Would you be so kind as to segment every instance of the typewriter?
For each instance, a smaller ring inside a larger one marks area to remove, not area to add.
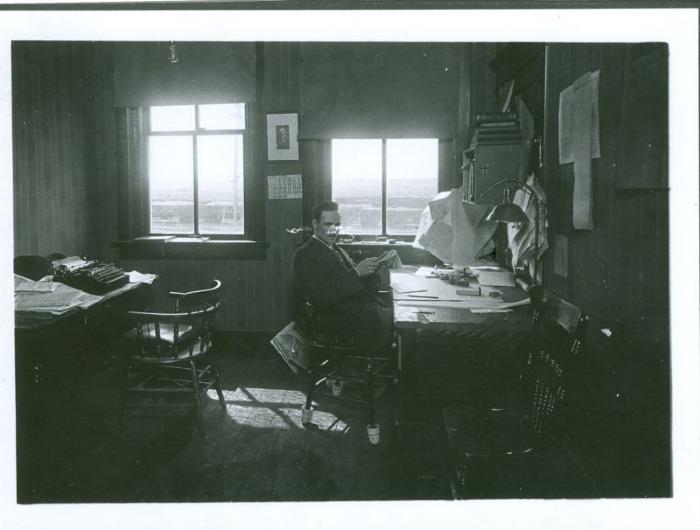
[[[92,294],[104,294],[124,285],[129,282],[129,276],[120,268],[112,264],[91,260],[87,260],[74,256],[52,262],[54,270],[54,280]]]

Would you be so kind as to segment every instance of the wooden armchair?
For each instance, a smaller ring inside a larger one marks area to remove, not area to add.
[[[390,346],[380,347],[364,344],[357,332],[356,315],[352,310],[330,313],[316,308],[307,302],[302,311],[299,321],[303,330],[312,341],[312,363],[306,369],[309,379],[306,401],[302,409],[302,423],[307,427],[311,426],[313,412],[312,403],[318,387],[329,379],[339,382],[354,383],[363,387],[366,410],[368,440],[374,444],[379,443],[380,427],[376,420],[376,399],[388,384],[394,385],[398,377],[393,371],[393,363]],[[361,369],[352,369],[352,363],[362,365]],[[339,389],[332,395],[343,398]]]
[[[221,406],[225,410],[225,403],[218,370],[207,355],[212,349],[212,334],[219,305],[218,295],[221,287],[221,281],[214,280],[208,289],[186,292],[170,292],[169,296],[175,299],[175,312],[153,312],[133,311],[128,314],[135,327],[130,334],[131,354],[127,370],[123,412],[124,421],[131,410],[147,408],[182,407],[183,403],[174,397],[179,394],[192,397],[184,405],[196,407],[199,434],[205,435],[200,394],[215,386]]]
[[[567,431],[569,403],[568,386],[575,375],[589,318],[577,307],[541,287],[533,287],[529,293],[534,307],[532,333],[527,352],[527,362],[524,366],[522,376],[523,394],[519,404],[512,407],[483,408],[466,406],[446,407],[443,411],[443,419],[447,434],[453,471],[451,481],[453,495],[458,498],[479,496],[484,493],[479,488],[479,476],[474,472],[477,464],[515,465],[522,459],[544,458],[551,455]],[[489,475],[497,477],[502,475],[497,471]]]

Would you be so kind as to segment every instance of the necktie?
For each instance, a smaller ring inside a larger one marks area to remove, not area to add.
[[[332,248],[333,250],[333,255],[346,270],[352,269],[354,265],[350,263],[349,259],[345,256],[341,249],[340,249],[334,244]]]

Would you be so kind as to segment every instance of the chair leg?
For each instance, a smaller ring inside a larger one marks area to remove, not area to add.
[[[306,395],[306,400],[305,407],[310,408],[312,404],[317,382],[317,375],[312,371],[310,374],[308,389]]]
[[[308,427],[312,425],[313,413],[313,409],[312,405],[314,393],[316,388],[316,375],[313,370],[309,372],[309,382],[305,404],[301,410],[301,422],[304,427]]]
[[[366,425],[368,440],[372,445],[376,445],[380,443],[380,425],[376,422],[375,403],[376,398],[375,391],[375,376],[374,371],[373,360],[371,357],[367,359],[367,404],[368,410],[367,427]]]
[[[125,431],[128,412],[129,379],[131,375],[132,365],[131,361],[127,361],[124,373],[123,385],[121,391],[121,405],[119,423],[119,430],[121,434]]]
[[[190,363],[195,401],[198,426],[198,429],[201,436],[205,436],[201,402],[200,399],[199,384],[199,380],[196,366],[194,361],[190,361]]]
[[[214,365],[211,365],[210,368],[212,370],[214,377],[214,382],[215,386],[218,396],[220,404],[222,410],[226,410],[226,405],[220,379],[219,373],[217,369]]]
[[[367,409],[368,415],[367,424],[371,426],[375,426],[375,399],[374,376],[374,372],[372,359],[368,357],[367,364]]]

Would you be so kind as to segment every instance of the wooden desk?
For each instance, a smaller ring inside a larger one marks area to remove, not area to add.
[[[510,308],[485,294],[492,288],[483,288],[485,292],[478,297],[451,295],[450,300],[458,299],[461,301],[444,303],[453,307],[439,307],[443,300],[434,300],[428,297],[436,296],[444,300],[446,291],[457,291],[460,286],[451,286],[443,280],[418,276],[414,276],[410,279],[414,284],[413,292],[404,294],[394,292],[393,297],[394,327],[399,334],[399,339],[419,330],[430,330],[468,332],[482,332],[493,329],[521,330],[529,327],[531,312],[529,304]],[[392,292],[396,289],[397,279],[411,273],[411,269],[392,271],[391,276]],[[517,287],[521,294],[516,294],[515,298],[527,299],[527,294]],[[412,295],[416,297],[414,301],[409,300]]]
[[[18,390],[27,383],[36,388],[45,386],[49,379],[46,374],[47,367],[71,363],[66,357],[78,357],[94,345],[104,344],[124,330],[126,323],[126,313],[130,310],[143,309],[149,306],[152,300],[152,290],[150,284],[138,283],[129,283],[104,295],[97,301],[85,309],[79,307],[57,316],[39,315],[34,318],[26,315],[15,319],[15,361]]]
[[[30,499],[39,499],[46,467],[54,464],[53,459],[68,437],[66,433],[90,431],[91,426],[78,426],[72,409],[79,400],[75,397],[85,391],[83,383],[90,380],[90,376],[105,369],[108,357],[98,353],[107,353],[105,346],[128,328],[126,315],[129,310],[149,307],[152,300],[151,284],[130,283],[108,293],[87,308],[77,308],[55,317],[29,318],[17,319],[15,323],[15,365],[16,427],[18,491]],[[106,412],[111,410],[106,402],[101,404]],[[82,446],[76,439],[74,448]],[[56,425],[61,425],[61,434],[56,429]]]
[[[473,336],[483,340],[514,337],[526,333],[530,329],[532,309],[529,304],[511,308],[506,311],[498,306],[498,302],[493,299],[482,301],[487,307],[430,307],[440,302],[417,298],[413,302],[407,301],[408,296],[394,293],[393,307],[394,313],[394,327],[398,340],[398,367],[400,375],[400,408],[403,410],[406,397],[415,394],[417,336],[421,331],[454,332],[466,337]],[[448,289],[443,280],[416,276],[410,281],[415,283],[415,294],[419,296],[443,296]],[[392,291],[396,286],[396,279],[410,270],[392,271]],[[474,306],[480,303],[475,299],[464,303]],[[452,292],[456,292],[459,286],[450,286]],[[527,298],[527,294],[522,290],[522,297]],[[454,302],[452,306],[459,306],[460,302]]]

